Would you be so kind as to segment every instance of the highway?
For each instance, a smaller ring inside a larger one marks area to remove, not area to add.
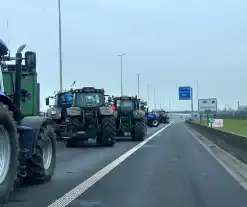
[[[216,160],[191,134],[184,125],[182,121],[172,120],[175,122],[167,126],[161,125],[157,128],[148,128],[148,137],[143,143],[133,142],[127,139],[120,139],[113,148],[96,147],[92,145],[70,149],[65,148],[61,142],[58,143],[57,156],[57,166],[56,171],[51,182],[42,185],[28,186],[21,185],[17,187],[16,191],[10,198],[10,203],[5,207],[62,207],[66,206],[71,207],[184,207],[247,207],[247,192]]]

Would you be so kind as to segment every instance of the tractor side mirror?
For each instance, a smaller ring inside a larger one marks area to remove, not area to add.
[[[49,98],[46,98],[46,106],[50,105],[49,104]]]
[[[27,68],[36,68],[36,54],[35,52],[27,51],[25,54],[25,64]]]

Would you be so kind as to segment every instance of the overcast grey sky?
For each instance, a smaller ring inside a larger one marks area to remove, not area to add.
[[[64,87],[68,88],[75,79],[77,87],[86,86],[92,86],[103,88],[110,94],[120,94],[120,61],[118,56],[119,52],[127,53],[123,60],[124,72],[124,94],[133,95],[137,94],[136,74],[140,72],[141,97],[147,100],[147,84],[156,89],[157,105],[167,106],[170,99],[171,109],[188,109],[190,105],[189,101],[178,101],[178,86],[192,86],[196,89],[196,79],[199,83],[199,98],[217,97],[219,107],[223,108],[227,104],[236,109],[238,99],[242,105],[247,103],[247,96],[246,92],[247,84],[247,0],[241,0],[127,0],[123,1],[113,0],[61,0],[62,12]],[[1,38],[7,43],[9,38],[11,52],[14,53],[18,45],[26,43],[28,47],[37,53],[38,77],[41,84],[41,96],[44,106],[44,98],[59,88],[58,41],[58,27],[57,0],[10,0],[1,2],[0,11],[0,24]],[[6,27],[6,14],[9,21],[9,36]]]

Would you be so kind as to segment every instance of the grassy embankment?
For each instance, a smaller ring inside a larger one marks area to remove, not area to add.
[[[237,134],[242,135],[247,137],[247,120],[236,120],[228,119],[224,119],[224,127],[219,129],[223,130]],[[203,119],[205,120],[202,120],[202,124],[207,125],[207,120]],[[200,120],[196,119],[197,120],[193,120],[195,121],[193,122],[200,123]]]

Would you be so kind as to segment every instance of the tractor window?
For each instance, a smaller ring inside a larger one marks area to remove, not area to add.
[[[102,105],[103,103],[103,95],[100,93],[76,93],[76,98],[75,105],[81,107],[98,107]]]
[[[133,110],[134,108],[134,104],[133,100],[117,100],[117,108],[119,108],[121,110],[127,110],[125,109],[129,110]]]
[[[62,93],[57,94],[56,99],[56,105],[61,106],[65,105],[69,105],[72,104],[73,95],[72,92],[68,91],[70,92]]]

